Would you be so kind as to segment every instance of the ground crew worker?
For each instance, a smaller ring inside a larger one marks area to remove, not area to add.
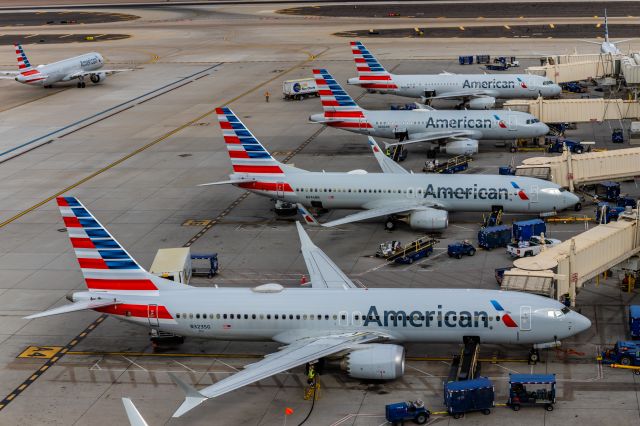
[[[267,91],[266,90],[264,94],[265,98],[265,102],[268,103],[269,101],[270,93]]]
[[[313,384],[315,380],[315,370],[314,365],[309,365],[307,376],[308,376],[307,381],[309,385]]]

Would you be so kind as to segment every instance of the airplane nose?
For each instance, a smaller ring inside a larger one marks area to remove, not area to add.
[[[571,207],[577,204],[580,200],[578,196],[572,193],[567,191],[568,192],[564,192],[565,206],[565,208]]]
[[[588,330],[591,326],[591,321],[586,317],[576,312],[573,312],[574,318],[575,327],[578,333]]]
[[[318,114],[313,114],[310,116],[309,117],[309,121],[318,123],[324,121],[324,114],[320,113],[316,113]]]
[[[536,123],[539,125],[537,126],[540,132],[539,136],[543,136],[548,134],[550,130],[548,126],[544,123],[540,122],[541,123]]]
[[[553,95],[551,96],[558,96],[562,93],[562,89],[560,86],[560,85],[555,84],[552,89]]]

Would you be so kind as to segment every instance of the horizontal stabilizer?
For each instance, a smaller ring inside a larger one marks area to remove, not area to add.
[[[45,311],[35,314],[24,317],[24,319],[32,319],[56,315],[78,311],[98,308],[107,306],[116,305],[120,303],[113,300],[94,300],[74,302],[73,304],[67,305],[62,306]]]
[[[206,186],[221,185],[232,184],[247,183],[254,182],[258,181],[254,178],[247,178],[245,179],[232,179],[224,181],[213,182],[209,183],[205,183],[197,185],[198,186]]]
[[[306,224],[314,226],[320,225],[317,221],[313,216],[302,204],[298,203],[297,202],[298,212],[301,215],[305,221]]]

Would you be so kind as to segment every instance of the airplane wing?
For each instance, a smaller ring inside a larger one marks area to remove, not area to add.
[[[615,45],[620,43],[629,42],[627,41],[635,40],[635,38],[627,38],[629,39],[616,40],[618,41],[610,42]]]
[[[603,43],[599,41],[583,40],[579,40],[579,41],[592,44],[600,45]]]
[[[368,137],[370,147],[371,147],[374,155],[384,173],[401,174],[409,174],[410,172],[408,171],[393,160],[383,153],[376,142],[372,137]]]
[[[341,288],[345,289],[352,288],[358,288],[322,250],[315,246],[300,223],[296,221],[296,225],[301,243],[301,249],[310,278],[312,288]]]
[[[497,91],[487,90],[461,90],[459,91],[455,91],[443,93],[443,94],[430,97],[425,97],[425,99],[441,99],[462,98],[481,97],[490,96],[494,97],[497,95]]]
[[[443,131],[441,132],[436,132],[422,133],[410,134],[408,139],[400,142],[400,141],[389,144],[386,146],[404,145],[416,143],[430,142],[445,139],[449,139],[459,137],[468,137],[473,136],[473,133],[468,131]]]
[[[94,309],[96,308],[114,305],[121,303],[112,299],[110,300],[97,300],[81,301],[75,302],[71,304],[62,306],[38,313],[34,314],[24,317],[24,319],[32,319],[49,316],[57,315],[77,311]]]
[[[1,75],[0,73],[0,80],[4,79],[5,80],[15,80],[15,76],[5,75]]]
[[[68,75],[62,80],[67,81],[72,80],[77,78],[90,76],[96,74],[103,73],[107,75],[110,75],[122,72],[134,71],[134,69],[113,69],[111,70],[99,69],[92,71],[79,71]]]
[[[375,208],[362,211],[346,216],[342,218],[322,224],[325,227],[331,227],[340,225],[364,220],[378,217],[415,211],[432,209],[432,206],[415,203],[411,204],[405,203],[393,204],[392,205],[379,208]]]
[[[148,426],[148,423],[144,419],[133,403],[130,398],[121,398],[130,424],[130,426]]]
[[[173,417],[179,417],[196,407],[208,399],[213,398],[242,387],[290,369],[355,347],[359,345],[386,338],[384,335],[370,332],[351,333],[330,335],[303,339],[296,341],[277,352],[269,355],[257,362],[249,365],[243,370],[199,391],[177,377],[173,373],[169,373],[172,378],[186,393],[185,402],[174,412]]]

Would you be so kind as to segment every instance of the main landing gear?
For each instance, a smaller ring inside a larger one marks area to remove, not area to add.
[[[528,360],[528,364],[531,365],[535,365],[540,359],[539,349],[533,348],[529,350]]]
[[[77,86],[79,88],[85,88],[86,86],[86,82],[85,84],[84,79],[85,78],[81,77],[78,79]]]
[[[396,227],[397,223],[397,219],[395,216],[391,215],[386,218],[384,226],[387,231],[393,231]]]

